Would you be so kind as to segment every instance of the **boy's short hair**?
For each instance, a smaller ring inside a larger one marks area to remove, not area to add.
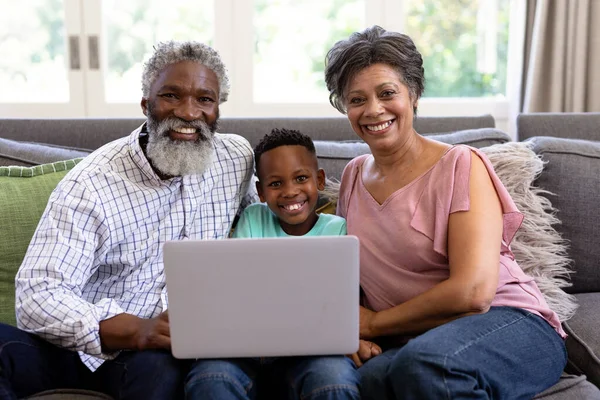
[[[316,150],[313,142],[311,138],[297,130],[283,129],[276,129],[271,130],[271,133],[265,135],[257,145],[254,150],[255,164],[256,173],[258,176],[259,170],[259,165],[260,159],[263,153],[281,146],[290,145],[297,145],[305,147],[310,152],[316,156]]]

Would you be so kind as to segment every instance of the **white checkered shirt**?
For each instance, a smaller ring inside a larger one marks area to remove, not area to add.
[[[18,326],[64,348],[78,351],[83,362],[94,372],[105,359],[113,359],[118,353],[102,354],[98,323],[122,313],[128,313],[144,318],[154,317],[167,308],[168,304],[163,267],[163,245],[165,241],[183,239],[226,238],[239,208],[257,200],[254,185],[249,185],[253,171],[253,152],[247,140],[237,135],[215,134],[213,166],[202,175],[191,175],[162,181],[152,169],[138,142],[143,125],[128,136],[105,145],[84,159],[63,179],[52,193],[16,278],[16,310]]]

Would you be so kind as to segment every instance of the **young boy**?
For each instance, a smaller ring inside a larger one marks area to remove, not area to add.
[[[256,185],[260,200],[266,204],[258,203],[248,206],[244,211],[233,233],[235,238],[252,238],[312,235],[346,235],[346,224],[343,218],[333,215],[316,213],[319,190],[323,190],[325,185],[325,172],[319,169],[314,145],[311,138],[295,130],[276,129],[266,135],[255,148],[255,166],[258,179]],[[354,363],[346,356],[317,356],[313,357],[256,358],[219,360],[197,360],[186,380],[186,398],[221,399],[231,398],[250,399],[256,396],[256,377],[269,375],[265,382],[271,391],[275,387],[286,392],[288,399],[359,399],[359,376]]]
[[[270,134],[266,135],[255,148],[255,166],[258,179],[256,186],[261,202],[248,206],[244,211],[233,233],[233,237],[240,238],[293,236],[346,235],[346,220],[333,214],[316,214],[319,192],[325,188],[325,171],[319,168],[315,148],[311,138],[295,130],[275,129]]]

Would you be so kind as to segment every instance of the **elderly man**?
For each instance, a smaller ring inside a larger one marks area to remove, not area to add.
[[[163,243],[168,240],[227,237],[235,216],[246,204],[255,200],[254,185],[249,185],[253,170],[253,154],[249,143],[241,136],[215,133],[219,116],[219,104],[227,100],[230,88],[225,66],[217,53],[205,44],[168,42],[158,45],[145,67],[142,80],[143,96],[141,103],[147,122],[128,136],[107,144],[87,157],[71,171],[53,192],[16,278],[16,310],[19,329],[0,325],[0,398],[19,398],[54,388],[96,389],[117,398],[144,399],[168,399],[180,397],[189,363],[171,357],[165,280],[162,258]]]

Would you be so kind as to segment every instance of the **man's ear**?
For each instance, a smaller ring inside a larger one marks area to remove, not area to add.
[[[321,191],[325,189],[325,183],[326,179],[324,170],[322,169],[318,169],[317,172],[317,189]]]
[[[141,107],[144,115],[147,116],[148,116],[147,111],[147,107],[148,99],[144,98],[142,98],[141,103]]]
[[[255,183],[256,187],[256,190],[258,194],[260,201],[264,203],[265,201],[264,194],[262,188],[261,182],[257,180]]]

